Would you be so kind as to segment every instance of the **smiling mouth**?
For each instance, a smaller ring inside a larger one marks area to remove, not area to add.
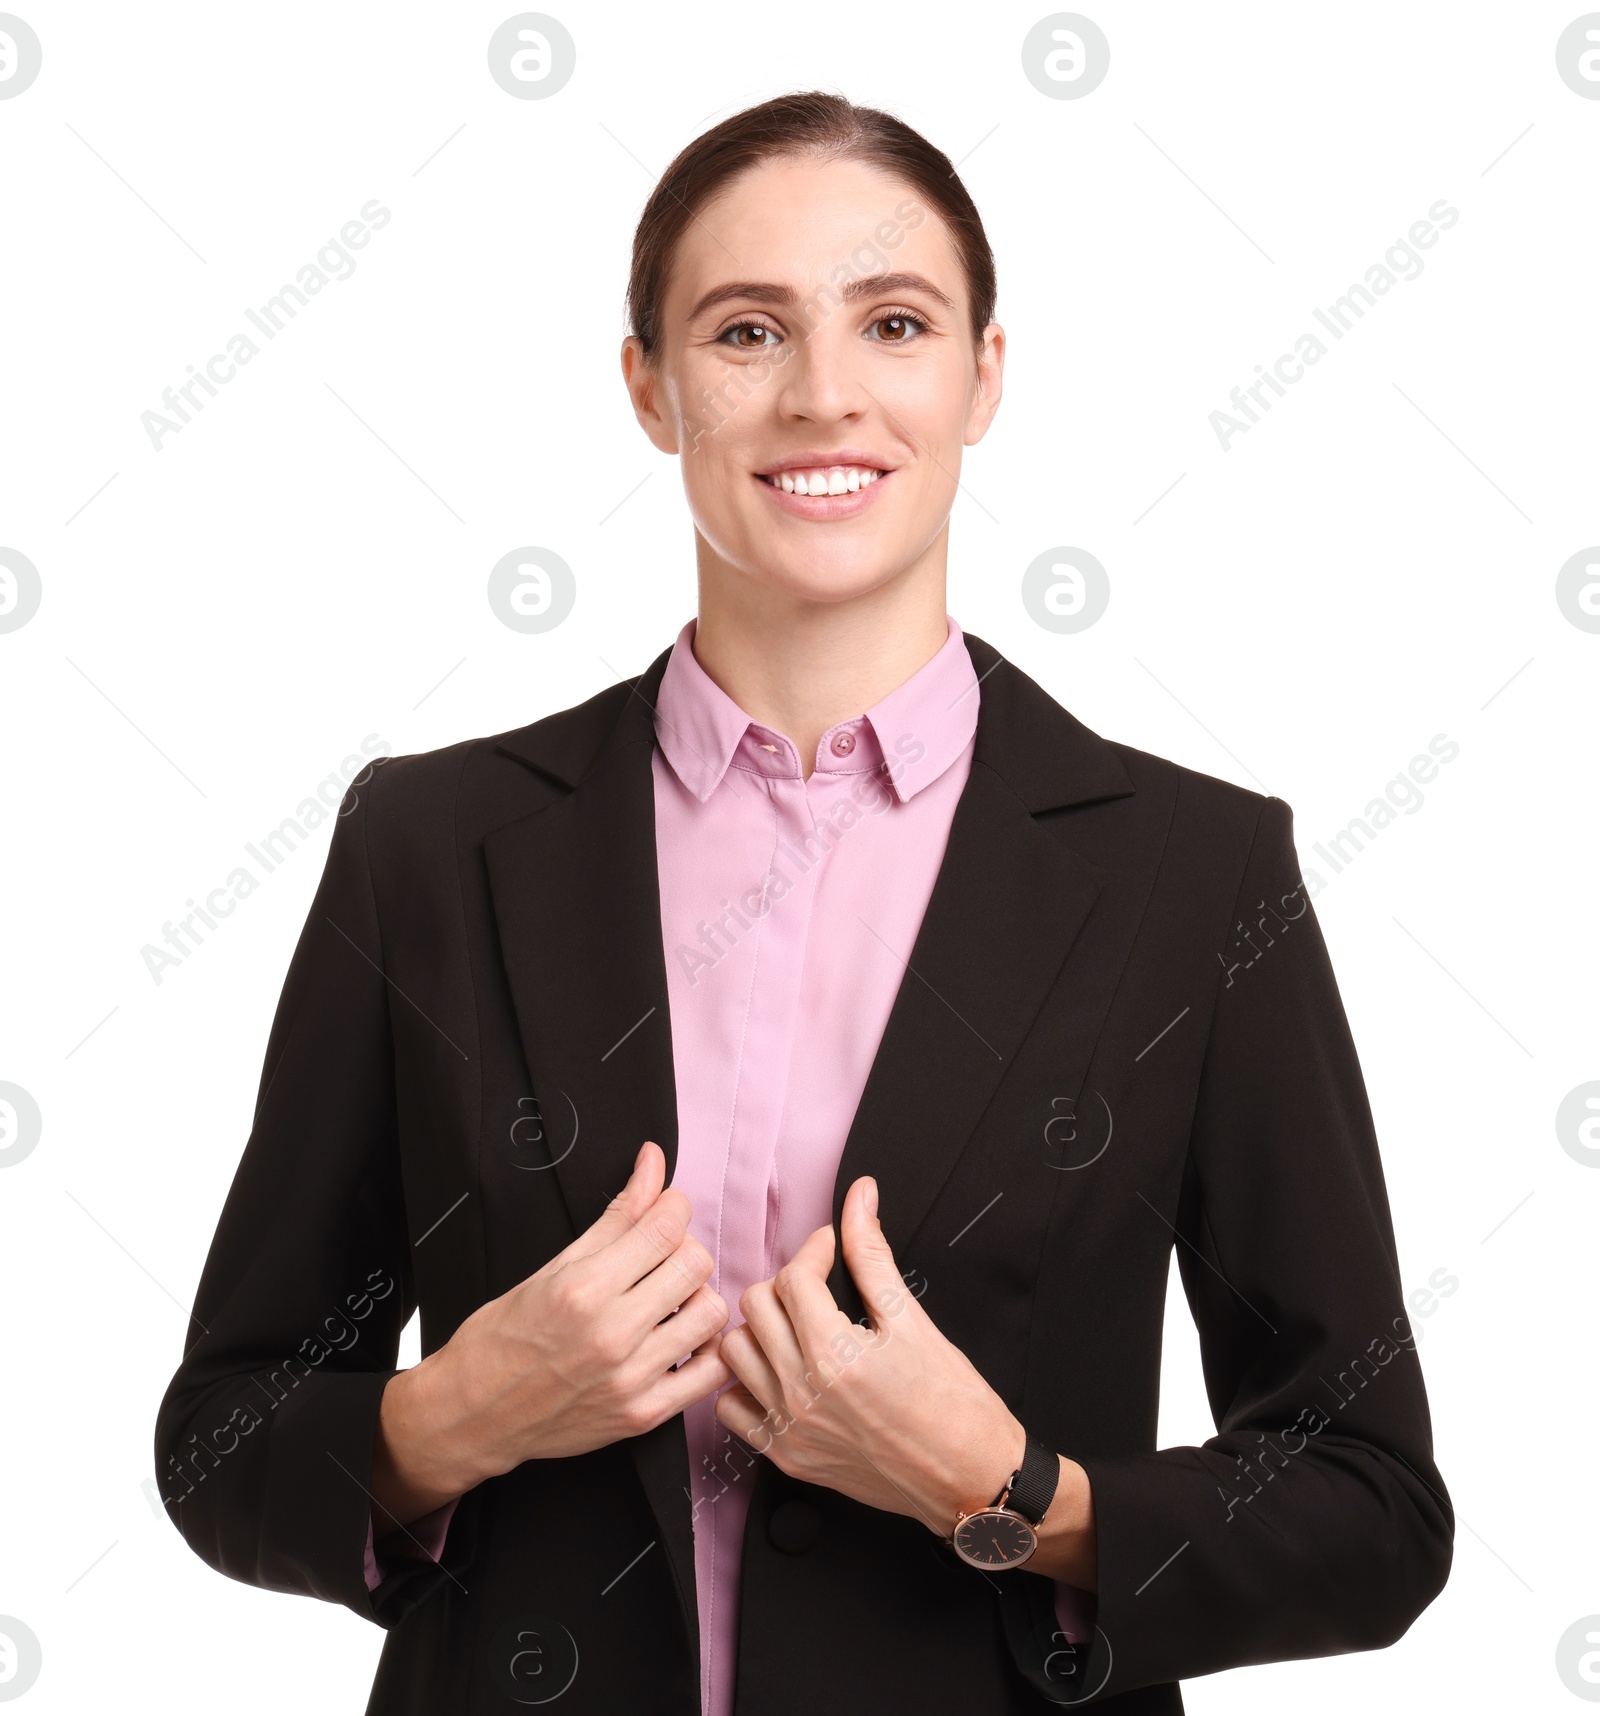
[[[788,493],[811,496],[852,493],[869,486],[887,473],[881,469],[857,465],[837,465],[833,466],[786,470],[769,475],[757,474],[761,480]]]

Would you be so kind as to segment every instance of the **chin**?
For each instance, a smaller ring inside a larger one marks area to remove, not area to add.
[[[831,558],[806,553],[803,545],[775,556],[767,544],[767,552],[735,562],[752,581],[809,601],[840,604],[868,594],[890,580],[903,563],[886,550],[877,553],[865,546],[850,554]]]
[[[881,527],[894,521],[886,519],[873,529],[782,521],[741,516],[712,518],[695,517],[696,532],[717,559],[747,581],[811,601],[840,603],[865,595],[887,583],[918,557],[903,529]]]

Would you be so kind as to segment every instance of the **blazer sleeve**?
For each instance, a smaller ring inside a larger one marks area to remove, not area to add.
[[[381,770],[342,801],[322,878],[289,968],[271,1028],[252,1127],[203,1268],[185,1352],[159,1409],[154,1442],[158,1481],[169,1515],[197,1554],[218,1571],[246,1583],[340,1602],[381,1625],[394,1625],[448,1575],[431,1561],[395,1557],[394,1570],[373,1591],[365,1578],[372,1448],[381,1394],[396,1368],[399,1336],[416,1305],[397,1147],[393,1054],[381,928],[366,854],[370,812]]]
[[[1039,1603],[1031,1680],[1057,1702],[1082,1701],[1249,1664],[1372,1649],[1393,1643],[1444,1586],[1452,1559],[1453,1512],[1432,1456],[1430,1419],[1414,1337],[1405,1314],[1389,1207],[1366,1089],[1324,941],[1299,873],[1289,805],[1267,797],[1259,816],[1217,974],[1217,990],[1174,1223],[1181,1277],[1196,1326],[1216,1434],[1202,1444],[1134,1454],[1078,1455],[1094,1494],[1099,1564],[1097,1631],[1088,1651],[1067,1649]]]

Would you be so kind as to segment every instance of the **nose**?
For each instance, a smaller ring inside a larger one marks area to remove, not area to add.
[[[807,333],[796,332],[787,362],[779,369],[779,409],[787,416],[821,422],[837,422],[863,416],[873,405],[862,371],[865,354],[859,350],[859,339],[847,325],[842,306],[830,310],[824,308]]]

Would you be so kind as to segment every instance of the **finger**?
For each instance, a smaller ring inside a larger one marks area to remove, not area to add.
[[[708,1346],[694,1353],[674,1370],[668,1370],[643,1398],[653,1424],[660,1424],[732,1381],[727,1364]]]
[[[718,1395],[714,1410],[718,1422],[758,1452],[763,1452],[770,1448],[778,1426],[773,1423],[771,1412],[742,1385],[736,1383]]]
[[[689,1241],[686,1253],[678,1255],[686,1242],[692,1209],[686,1195],[673,1187],[658,1192],[627,1225],[615,1227],[610,1241],[581,1261],[580,1267],[592,1267],[613,1291],[624,1294],[668,1261],[681,1282],[676,1297],[652,1295],[652,1303],[659,1303],[653,1322],[689,1295],[710,1274],[710,1255],[698,1241]],[[684,1266],[692,1258],[692,1267]]]
[[[802,1352],[814,1354],[824,1351],[843,1325],[849,1327],[849,1320],[836,1303],[826,1283],[835,1256],[834,1231],[830,1222],[813,1231],[773,1279],[773,1288],[790,1321]]]
[[[724,1330],[719,1337],[718,1351],[732,1374],[752,1398],[760,1402],[763,1408],[782,1407],[783,1391],[776,1373],[764,1349],[748,1324],[741,1324]]]
[[[715,1263],[707,1247],[687,1233],[672,1252],[636,1282],[620,1291],[619,1310],[631,1332],[635,1345],[643,1341],[654,1327],[670,1317],[710,1283]],[[604,1268],[604,1255],[599,1265]]]
[[[666,1163],[664,1151],[655,1141],[645,1140],[639,1147],[627,1180],[619,1192],[609,1201],[606,1209],[588,1231],[609,1241],[632,1225],[661,1192],[665,1184]]]
[[[554,1261],[563,1264],[594,1254],[631,1229],[662,1192],[666,1173],[665,1155],[658,1144],[647,1140],[640,1145],[628,1178],[621,1190],[611,1199],[602,1215],[562,1251]]]
[[[797,1335],[771,1281],[755,1283],[741,1296],[740,1305],[750,1335],[759,1345],[762,1357],[778,1385],[777,1394],[768,1398],[768,1405],[784,1396],[784,1383],[792,1390],[801,1386],[807,1366]],[[738,1363],[731,1354],[730,1363]]]
[[[844,1259],[875,1328],[881,1328],[887,1320],[900,1314],[911,1300],[876,1213],[877,1183],[868,1175],[853,1181],[844,1198],[840,1222],[840,1237]]]
[[[641,1357],[649,1362],[653,1371],[662,1372],[673,1363],[704,1347],[715,1351],[715,1340],[727,1326],[728,1314],[725,1300],[707,1286],[702,1286],[671,1315],[646,1332],[639,1346]]]
[[[672,1328],[680,1312],[700,1294],[713,1270],[712,1256],[700,1242],[686,1235],[674,1253],[630,1287],[622,1285],[628,1270],[619,1271],[612,1261],[615,1246],[571,1266],[573,1283],[583,1285],[584,1295],[573,1298],[574,1310],[592,1324],[614,1332],[629,1357],[641,1351],[656,1329],[671,1329],[654,1366],[659,1371],[691,1349],[701,1337],[726,1324],[727,1308],[720,1295],[709,1294],[717,1312],[714,1318],[706,1314],[707,1299],[701,1298],[693,1319],[697,1329]]]

